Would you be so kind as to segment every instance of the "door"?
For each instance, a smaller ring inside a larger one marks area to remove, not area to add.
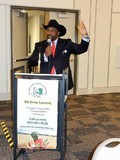
[[[14,9],[12,11],[12,68],[20,67],[21,66],[25,66],[25,73],[27,69],[27,41],[27,14],[25,13],[20,12],[20,10]]]

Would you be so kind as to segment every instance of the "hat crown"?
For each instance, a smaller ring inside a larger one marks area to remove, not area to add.
[[[49,25],[44,25],[42,26],[46,29],[49,27],[53,27],[57,29],[58,29],[59,33],[60,32],[59,36],[64,36],[66,33],[66,28],[62,25],[58,23],[55,19],[51,19],[48,24]]]
[[[54,27],[58,29],[59,25],[57,21],[55,20],[50,20],[48,24],[48,27]]]

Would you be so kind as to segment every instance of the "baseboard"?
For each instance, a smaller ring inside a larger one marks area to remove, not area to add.
[[[98,94],[107,93],[111,93],[120,92],[120,87],[110,87],[108,88],[99,88],[85,89],[77,89],[76,91],[76,95],[81,95],[94,94]]]
[[[12,98],[11,93],[0,93],[0,101],[8,101],[12,100]]]

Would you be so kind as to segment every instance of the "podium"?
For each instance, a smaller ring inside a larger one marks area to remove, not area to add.
[[[13,125],[14,123],[13,132],[13,140],[14,144],[13,153],[14,160],[17,160],[21,153],[22,155],[26,154],[26,149],[32,149],[35,151],[60,151],[60,160],[64,160],[66,151],[67,121],[67,107],[68,85],[68,71],[66,70],[61,74],[56,75],[46,74],[37,74],[23,73],[24,70],[22,65],[21,67],[17,68],[23,72],[19,73],[16,67],[13,72]]]

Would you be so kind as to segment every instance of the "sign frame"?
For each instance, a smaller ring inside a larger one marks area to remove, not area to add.
[[[24,79],[35,79],[52,81],[53,80],[57,80],[58,82],[58,118],[57,139],[57,145],[55,149],[39,149],[39,151],[45,150],[58,151],[61,153],[61,160],[64,160],[65,158],[66,147],[67,141],[66,143],[67,129],[67,109],[68,103],[67,105],[68,87],[68,70],[63,71],[63,74],[58,75],[44,74],[38,74],[22,73],[18,73],[17,69],[15,68],[15,72],[13,72],[13,124],[14,122],[13,131],[13,140],[14,144],[13,153],[14,160],[18,160],[17,159],[21,153],[25,154],[25,148],[18,148],[17,133],[17,112],[17,93],[19,92],[17,88],[17,86],[19,78]],[[18,69],[22,69],[23,72],[23,65],[21,68],[19,67]],[[19,150],[18,152],[16,151]]]

